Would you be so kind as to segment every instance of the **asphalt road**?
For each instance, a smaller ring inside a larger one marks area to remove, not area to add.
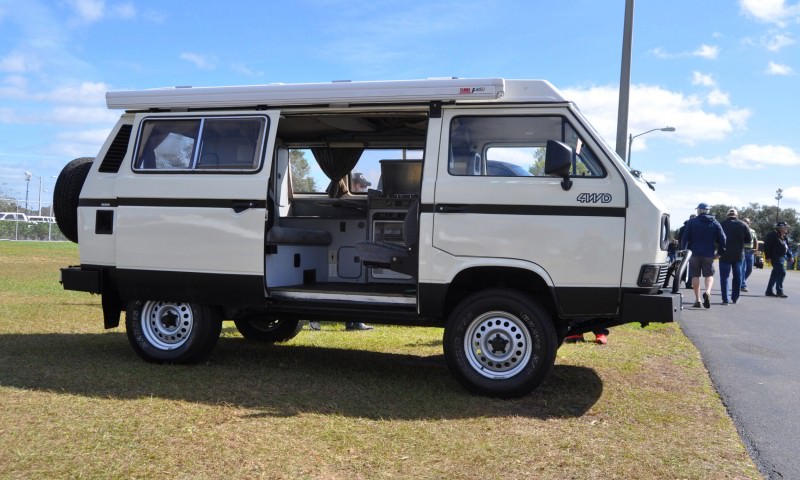
[[[760,270],[756,268],[748,281],[749,292],[742,294],[739,304],[722,306],[718,287],[719,277],[716,273],[710,309],[693,309],[694,297],[692,290],[682,289],[684,310],[680,324],[684,332],[699,350],[713,382],[729,412],[749,453],[766,479],[800,479],[800,272],[788,270],[783,290],[790,298],[764,297],[770,269]]]

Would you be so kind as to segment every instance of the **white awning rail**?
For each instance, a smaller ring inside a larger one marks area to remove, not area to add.
[[[437,101],[448,102],[564,102],[560,92],[547,81],[539,80],[509,80],[498,78],[481,79],[445,79],[287,84],[209,87],[176,87],[131,91],[118,91],[106,92],[107,108],[131,110],[186,108],[226,108],[263,106],[342,105],[386,103],[413,103]]]

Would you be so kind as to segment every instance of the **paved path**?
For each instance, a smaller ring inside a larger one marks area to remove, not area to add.
[[[748,282],[749,292],[743,293],[739,304],[722,306],[718,286],[719,278],[716,274],[711,309],[693,309],[694,296],[691,290],[682,289],[684,306],[683,317],[680,323],[682,329],[699,350],[707,369],[751,456],[764,476],[770,479],[800,479],[800,272],[791,270],[786,273],[785,292],[790,298],[784,299],[763,296],[770,269],[755,269]]]

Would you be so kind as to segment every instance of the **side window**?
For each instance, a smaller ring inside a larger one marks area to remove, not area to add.
[[[243,118],[150,119],[142,123],[139,146],[137,151],[133,169],[140,170],[180,171],[185,170],[254,170],[259,167],[261,146],[263,141],[266,121],[262,116]]]
[[[194,120],[148,120],[143,123],[140,147],[134,164],[136,169],[152,169],[163,170],[186,169],[190,168],[194,155],[194,149],[199,135],[200,119]]]
[[[506,177],[529,176],[545,176],[544,165],[547,141],[552,139],[563,142],[572,147],[576,153],[572,169],[572,176],[603,177],[605,173],[596,158],[565,118],[558,116],[487,116],[475,117],[463,116],[454,118],[450,126],[450,149],[448,167],[448,172],[453,175],[499,176]]]

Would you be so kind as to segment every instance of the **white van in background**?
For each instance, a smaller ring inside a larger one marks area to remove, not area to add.
[[[20,212],[0,212],[0,220],[12,221],[27,222],[29,221],[29,217],[25,214]]]
[[[268,342],[285,341],[297,334],[304,320],[350,321],[443,327],[445,358],[455,377],[472,392],[503,397],[523,395],[539,385],[553,366],[556,352],[566,335],[627,323],[670,322],[680,313],[680,293],[664,291],[668,278],[669,215],[648,185],[618,158],[570,101],[546,81],[491,78],[158,89],[107,93],[107,107],[124,111],[97,157],[76,159],[63,169],[55,189],[56,218],[63,234],[80,245],[80,266],[62,268],[63,288],[101,294],[106,328],[117,327],[124,309],[129,342],[140,356],[152,362],[193,363],[209,356],[219,336],[222,320],[231,319],[245,338]]]

